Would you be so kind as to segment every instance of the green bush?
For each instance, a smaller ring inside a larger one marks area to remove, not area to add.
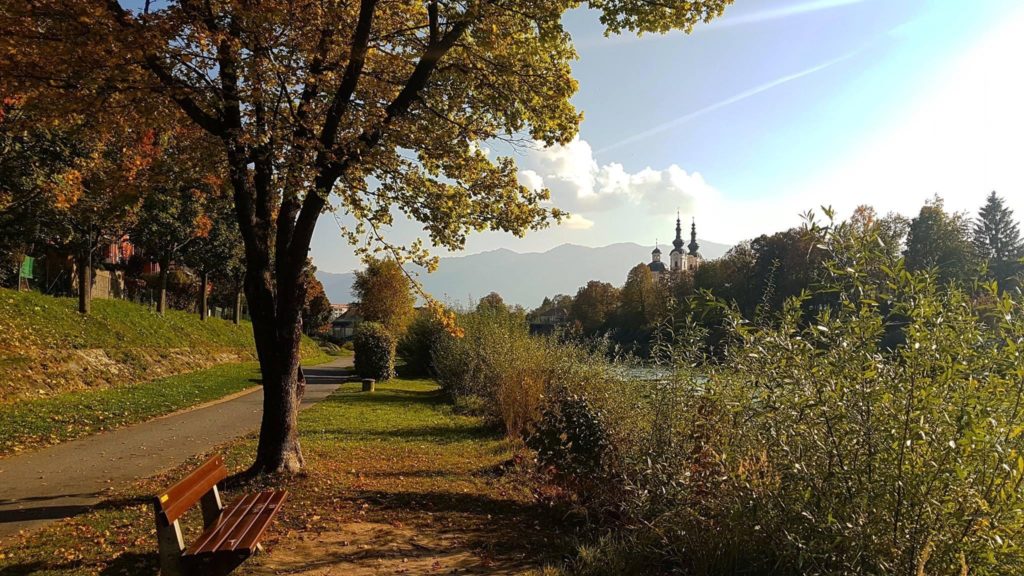
[[[607,426],[599,409],[583,395],[565,392],[559,394],[545,405],[540,419],[526,440],[527,446],[535,451],[538,462],[543,469],[565,485],[570,486],[576,495],[594,495],[597,487],[605,481],[608,469],[606,460],[611,447]]]
[[[730,510],[737,530],[757,524],[767,531],[766,548],[779,551],[781,563],[791,572],[823,574],[895,573],[900,574],[1010,574],[1024,571],[1019,538],[1024,524],[1024,443],[1021,401],[1024,396],[1024,360],[1017,349],[1024,338],[1024,319],[1020,304],[992,290],[977,297],[956,286],[940,288],[930,276],[905,272],[901,262],[892,262],[875,278],[856,267],[834,267],[833,292],[840,295],[840,304],[817,314],[811,323],[802,322],[801,301],[791,300],[778,324],[744,333],[744,345],[730,355],[728,368],[716,367],[711,373],[712,384],[699,398],[732,415],[725,447],[709,441],[710,450],[729,455],[720,462],[731,483],[748,490],[756,506]],[[887,349],[887,317],[900,317],[904,344]],[[873,256],[858,243],[852,247],[863,262]],[[750,480],[750,469],[757,470],[757,481]]]
[[[643,573],[726,574],[1024,574],[1024,309],[1018,295],[1000,294],[993,284],[969,290],[956,285],[940,286],[931,274],[906,272],[900,259],[886,256],[873,236],[830,225],[814,243],[828,252],[820,288],[787,302],[780,316],[753,325],[743,322],[725,303],[718,303],[732,342],[720,363],[692,364],[690,350],[679,350],[674,375],[659,383],[596,381],[567,404],[571,411],[543,419],[538,427],[555,446],[537,445],[541,461],[565,462],[551,478],[572,490],[613,535],[584,548],[568,569],[590,574],[628,573],[626,566],[643,566]],[[601,445],[599,461],[585,457]],[[579,435],[581,425],[601,430]],[[601,444],[580,439],[601,437]]]
[[[445,329],[430,311],[425,310],[418,312],[398,342],[396,351],[398,356],[404,363],[403,374],[407,372],[410,377],[426,377],[436,375],[433,366],[433,352],[437,345],[446,335]]]
[[[396,346],[395,339],[387,329],[381,324],[373,322],[363,322],[357,328],[354,335],[353,344],[355,353],[354,364],[355,371],[363,378],[372,378],[382,381],[391,379],[394,375],[395,351]]]
[[[483,415],[503,425],[510,437],[521,437],[528,434],[541,418],[545,404],[555,391],[565,388],[572,382],[584,382],[593,371],[584,358],[588,354],[580,349],[555,343],[552,339],[531,336],[523,313],[497,307],[482,307],[476,311],[461,315],[458,322],[465,335],[460,338],[447,335],[441,337],[434,348],[432,359],[437,378],[443,389],[461,405],[476,405],[485,407]]]

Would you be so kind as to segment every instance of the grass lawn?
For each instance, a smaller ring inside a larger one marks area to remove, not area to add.
[[[6,353],[5,349],[67,349],[96,348],[108,349],[137,348],[192,348],[199,347],[252,348],[252,327],[246,320],[237,325],[215,317],[200,323],[197,314],[169,309],[162,318],[147,307],[123,300],[98,299],[93,301],[91,314],[84,316],[77,313],[77,298],[47,296],[33,291],[21,292],[0,288],[0,332],[7,337],[0,347],[0,353]]]
[[[255,360],[251,323],[234,324],[218,317],[200,321],[197,314],[170,309],[162,316],[144,306],[121,300],[95,300],[90,314],[83,316],[77,312],[76,299],[48,296],[35,292],[0,289],[0,405],[60,395],[73,391],[102,389],[143,382],[225,363]],[[303,338],[303,355],[309,357],[322,354],[312,339]]]
[[[291,494],[266,542],[269,552],[246,563],[238,574],[342,574],[447,573],[463,569],[478,573],[519,573],[535,569],[566,551],[566,542],[557,534],[571,534],[564,511],[542,504],[535,495],[535,484],[516,466],[516,447],[476,418],[453,413],[431,381],[394,380],[380,385],[375,393],[359,393],[357,384],[346,384],[331,397],[301,414],[300,423],[307,467],[304,473],[281,480]],[[27,574],[157,574],[157,563],[149,498],[202,460],[198,457],[170,473],[124,489],[96,509],[11,542],[0,554],[0,573],[4,576]],[[256,439],[250,437],[222,447],[230,468],[237,470],[250,463]],[[186,516],[186,541],[194,537],[198,518]],[[238,493],[237,489],[224,492],[228,502]]]
[[[46,398],[30,399],[0,405],[0,456],[70,440],[105,430],[139,422],[226,396],[257,384],[260,376],[257,362],[247,362],[238,364],[228,364],[142,383],[95,390],[72,392]],[[305,363],[309,365],[329,361],[330,357],[321,354]]]

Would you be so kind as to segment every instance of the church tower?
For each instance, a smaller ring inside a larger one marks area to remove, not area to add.
[[[681,220],[677,211],[676,233],[673,242],[674,247],[670,254],[670,267],[671,271],[676,272],[681,271],[685,269],[684,250],[683,252],[684,242],[681,236]]]
[[[697,236],[695,224],[695,219],[693,219],[691,226],[691,237],[690,242],[688,246],[690,256],[699,257],[698,249],[699,251],[699,245],[697,241]]]
[[[655,248],[652,252],[652,260],[648,266],[652,273],[659,275],[667,271],[665,264],[661,260],[661,251],[657,244]]]

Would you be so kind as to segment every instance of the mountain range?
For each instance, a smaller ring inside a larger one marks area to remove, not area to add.
[[[624,284],[628,271],[637,264],[649,262],[652,248],[633,243],[618,243],[602,247],[588,247],[571,244],[563,244],[544,252],[518,253],[504,248],[470,255],[440,258],[438,269],[433,274],[419,273],[419,279],[427,292],[443,302],[455,305],[475,304],[479,299],[493,291],[501,295],[507,303],[518,304],[530,309],[540,305],[545,297],[560,294],[574,295],[579,288],[591,280],[608,282],[616,286]],[[357,300],[352,293],[353,273],[316,272],[331,303],[348,303]],[[701,254],[706,260],[720,257],[729,249],[728,245],[699,240]],[[668,262],[668,249],[663,259]]]

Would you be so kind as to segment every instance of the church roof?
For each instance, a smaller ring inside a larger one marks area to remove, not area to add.
[[[652,254],[660,254],[662,253],[660,249],[661,248],[656,247],[652,252]]]
[[[664,272],[668,270],[663,262],[657,261],[659,262],[652,262],[648,264],[649,268],[652,272]]]

